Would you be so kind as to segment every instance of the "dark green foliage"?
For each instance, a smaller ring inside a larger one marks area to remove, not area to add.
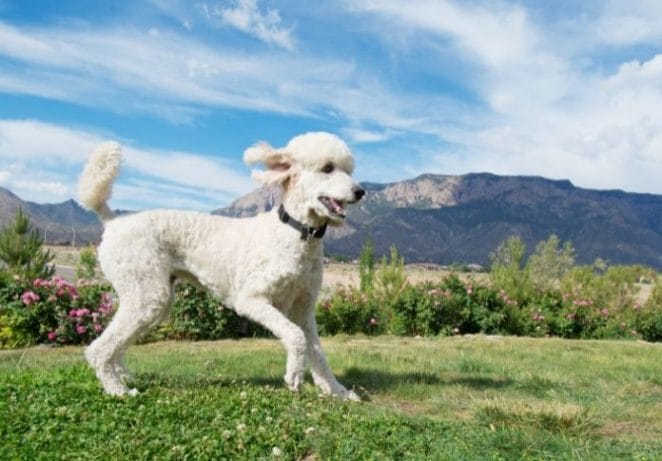
[[[644,340],[649,341],[662,342],[662,278],[659,278],[644,308],[635,304],[635,309],[637,313],[635,319],[635,328],[641,335]]]
[[[369,292],[373,287],[374,282],[375,262],[374,248],[371,236],[369,234],[363,245],[359,259],[359,265],[360,287],[361,292]]]
[[[76,279],[94,279],[96,275],[96,263],[97,265],[95,250],[93,246],[89,246],[80,250],[79,260],[76,266]]]
[[[227,338],[250,337],[259,336],[263,337],[271,335],[264,328],[238,315],[232,310],[227,308],[212,296],[206,292],[199,290],[188,284],[176,285],[175,295],[170,320],[165,323],[156,334],[175,339],[203,340]]]
[[[52,276],[55,271],[54,266],[50,264],[55,256],[49,250],[43,251],[43,239],[32,226],[29,220],[19,207],[13,221],[0,231],[0,260],[9,274],[18,277],[23,280],[29,281],[38,278],[46,278]]]
[[[385,312],[380,306],[376,298],[352,287],[340,287],[333,296],[323,301],[318,306],[317,319],[320,335],[333,335],[341,333],[352,334],[360,333],[367,334],[378,334],[383,332],[389,320],[384,316]]]

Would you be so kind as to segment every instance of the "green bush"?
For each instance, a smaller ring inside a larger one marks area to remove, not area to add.
[[[387,310],[382,309],[375,297],[352,287],[339,287],[330,297],[320,302],[317,309],[316,316],[319,331],[321,335],[334,335],[339,333],[354,334],[360,333],[367,334],[376,334],[383,333],[385,327],[388,323],[388,319],[385,315]]]
[[[157,339],[173,339],[206,340],[228,338],[266,336],[271,335],[264,328],[248,320],[237,315],[234,311],[227,308],[207,292],[197,289],[189,284],[177,284],[175,291],[175,295],[169,320],[156,331]]]
[[[90,245],[88,247],[81,249],[79,255],[79,259],[76,266],[76,279],[94,279],[96,276],[96,255],[94,247]]]
[[[645,341],[658,342],[662,341],[662,277],[658,277],[655,285],[644,307],[636,305],[634,307],[636,314],[634,325],[636,330]]]

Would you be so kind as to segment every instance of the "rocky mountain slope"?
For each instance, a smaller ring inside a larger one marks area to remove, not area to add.
[[[386,254],[393,243],[409,262],[422,261],[449,264],[454,262],[488,264],[490,252],[510,235],[519,235],[532,251],[537,242],[555,233],[563,240],[571,240],[576,250],[578,262],[587,264],[599,256],[613,263],[640,263],[662,269],[662,196],[649,194],[635,194],[618,191],[600,191],[577,188],[568,181],[555,181],[538,177],[500,176],[489,174],[471,174],[462,176],[424,175],[410,180],[389,184],[364,184],[369,194],[359,205],[351,209],[346,226],[330,234],[326,244],[327,253],[357,256],[367,236],[371,234],[377,253]],[[279,203],[279,194],[268,190],[259,190],[240,199],[229,207],[215,213],[232,216],[245,216],[271,208]]]
[[[25,214],[29,216],[33,225],[45,238],[48,243],[80,245],[98,241],[102,227],[95,214],[84,209],[76,202],[72,200],[57,204],[40,204],[24,201],[5,188],[0,188],[0,229],[13,220],[16,210],[20,207]]]

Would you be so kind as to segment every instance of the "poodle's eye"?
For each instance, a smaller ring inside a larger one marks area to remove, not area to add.
[[[332,173],[335,169],[335,168],[333,164],[329,163],[324,166],[321,171],[324,173],[328,174]]]

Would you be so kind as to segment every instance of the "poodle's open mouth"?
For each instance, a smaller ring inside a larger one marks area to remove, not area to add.
[[[317,198],[327,209],[332,215],[337,217],[344,218],[346,217],[345,202],[343,201],[324,196]]]

